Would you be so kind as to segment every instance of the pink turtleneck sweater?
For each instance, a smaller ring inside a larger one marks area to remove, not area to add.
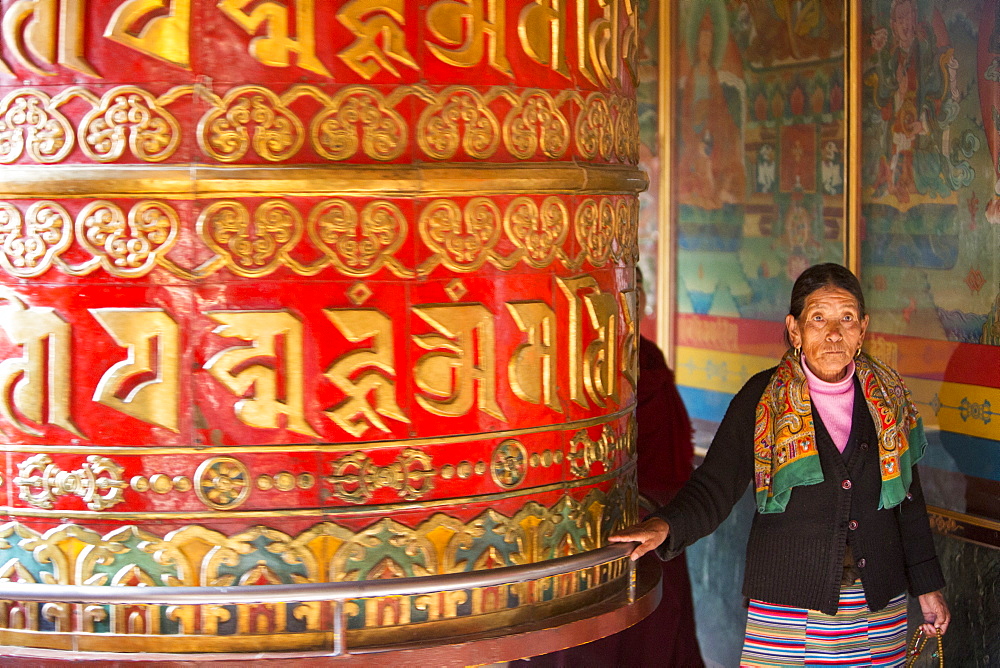
[[[811,400],[838,450],[843,453],[851,432],[854,398],[854,389],[853,384],[855,365],[852,359],[844,379],[834,382],[823,381],[810,370],[803,355],[801,362],[806,375]]]

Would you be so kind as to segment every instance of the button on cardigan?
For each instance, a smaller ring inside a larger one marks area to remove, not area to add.
[[[881,482],[878,456],[877,433],[857,379],[851,432],[843,456],[837,449],[814,408],[813,417],[824,482],[794,488],[784,513],[755,513],[747,548],[743,595],[769,603],[818,610],[831,615],[836,614],[848,547],[859,573],[870,610],[883,609],[893,597],[905,591],[915,596],[942,589],[944,581],[934,546],[916,466],[908,496],[895,508],[878,510]],[[733,399],[702,464],[674,499],[655,513],[670,525],[670,535],[656,552],[666,560],[714,530],[728,515],[753,479],[753,438],[756,407],[775,369],[770,369],[753,376]]]

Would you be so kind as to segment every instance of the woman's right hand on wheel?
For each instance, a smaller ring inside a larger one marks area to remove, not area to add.
[[[654,517],[632,526],[613,533],[608,538],[608,542],[636,542],[640,544],[631,552],[630,556],[633,561],[638,559],[648,552],[655,549],[663,543],[669,535],[670,527],[668,523],[660,518]]]

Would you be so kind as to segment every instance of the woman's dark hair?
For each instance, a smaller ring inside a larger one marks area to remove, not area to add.
[[[824,287],[834,287],[842,289],[850,293],[857,301],[859,308],[859,317],[863,318],[866,314],[865,300],[859,280],[850,270],[843,266],[835,263],[825,263],[812,266],[805,270],[796,280],[793,286],[790,299],[789,314],[798,320],[804,308],[806,299],[815,291]],[[790,346],[791,342],[786,329],[784,336],[786,344]]]

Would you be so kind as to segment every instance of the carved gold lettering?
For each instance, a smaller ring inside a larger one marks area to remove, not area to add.
[[[50,424],[82,437],[71,418],[70,399],[70,373],[71,367],[70,326],[52,307],[28,307],[20,296],[7,288],[0,288],[0,298],[8,302],[7,312],[0,319],[0,324],[12,343],[23,346],[23,357],[9,358],[0,363],[0,413],[18,429],[31,435],[42,436],[42,432],[24,423],[16,413],[39,425]]]
[[[308,424],[304,415],[303,347],[303,326],[294,315],[285,311],[215,311],[206,314],[219,325],[213,333],[226,337],[238,338],[252,342],[252,345],[227,348],[214,355],[205,365],[205,369],[235,395],[240,398],[235,405],[237,416],[247,425],[260,428],[279,428],[279,415],[286,415],[288,430],[318,438],[318,434]],[[279,359],[278,352],[279,338],[284,356]],[[253,388],[252,396],[244,396]]]
[[[595,279],[588,274],[580,277],[569,279],[558,278],[557,283],[568,301],[569,311],[568,331],[570,342],[569,356],[570,398],[583,407],[589,407],[587,397],[602,407],[606,398],[618,399],[617,377],[618,367],[615,351],[617,340],[617,305],[613,294],[601,292]],[[585,346],[584,330],[587,323],[597,336]],[[588,317],[585,321],[584,312]]]
[[[98,383],[93,397],[95,401],[143,421],[179,432],[179,385],[180,339],[179,326],[163,309],[145,308],[127,309],[101,308],[89,310],[117,344],[127,349],[127,358],[111,366]]]
[[[589,7],[591,0],[577,0],[577,36],[580,71],[592,84],[606,86],[618,73],[618,59],[620,51],[619,43],[620,39],[618,31],[620,0],[597,0],[602,12],[599,17],[592,19]]]
[[[404,0],[354,0],[344,5],[337,13],[338,20],[354,34],[357,38],[350,46],[339,53],[338,57],[353,70],[366,79],[370,79],[382,69],[389,71],[393,76],[401,77],[389,59],[416,70],[419,66],[406,47],[406,35],[403,29],[404,19]],[[382,12],[366,19],[366,15],[374,12]]]
[[[34,73],[44,76],[55,75],[54,71],[44,69],[41,65],[60,65],[93,77],[99,76],[83,56],[85,0],[18,0],[9,6],[3,17],[2,30],[4,42],[19,63]],[[1,71],[12,74],[9,68],[0,60]]]
[[[354,343],[371,340],[371,347],[346,353],[337,359],[326,372],[326,377],[345,393],[346,398],[326,413],[336,424],[355,437],[359,437],[371,426],[387,433],[391,431],[379,415],[406,423],[410,422],[396,402],[395,384],[392,379],[395,373],[393,349],[392,322],[388,316],[374,309],[328,309],[324,312],[345,338]]]
[[[511,387],[516,396],[529,403],[542,404],[557,411],[562,410],[554,389],[557,367],[556,326],[555,314],[549,305],[540,301],[510,302],[505,305],[518,327],[526,336],[526,342],[517,346],[508,364],[508,378]]]
[[[218,7],[232,20],[249,34],[254,36],[263,26],[265,34],[254,37],[250,44],[250,54],[264,65],[279,67],[290,67],[290,53],[297,53],[297,65],[302,68],[326,76],[332,76],[315,54],[315,15],[314,0],[294,0],[294,16],[290,16],[290,8],[281,3],[272,1],[258,2],[251,0],[219,0]],[[294,19],[295,37],[291,37],[289,28]],[[249,12],[244,9],[253,4]]]
[[[563,76],[569,76],[569,69],[566,58],[565,46],[567,22],[566,11],[566,3],[570,0],[533,0],[522,9],[518,22],[518,34],[522,47],[527,55],[537,63],[549,67]]]
[[[637,294],[635,290],[622,291],[618,296],[625,322],[625,328],[621,359],[622,374],[633,390],[637,389],[638,371],[638,358],[639,334],[637,324]]]
[[[116,9],[105,30],[104,36],[137,51],[190,70],[190,55],[189,51],[191,0],[128,0]]]
[[[637,0],[622,0],[626,17],[624,30],[621,37],[621,56],[633,84],[638,82],[639,40],[639,12]]]
[[[604,400],[609,398],[617,402],[618,398],[618,378],[617,341],[618,323],[617,302],[613,294],[601,292],[593,292],[583,297],[587,312],[590,317],[590,323],[597,333],[595,338],[587,347],[584,357],[584,376],[587,393],[596,404],[603,406]]]
[[[489,41],[488,60],[490,66],[507,75],[512,74],[505,47],[505,0],[437,0],[427,10],[427,23],[431,36],[442,44],[426,41],[430,52],[447,64],[458,67],[474,67],[481,62],[487,41]]]
[[[483,304],[473,303],[418,306],[413,308],[414,313],[439,332],[412,336],[416,345],[427,351],[415,364],[414,376],[417,387],[425,394],[415,395],[418,404],[431,413],[445,417],[456,417],[466,414],[473,406],[476,385],[478,385],[478,406],[481,411],[499,419],[506,419],[496,399],[494,316]]]

